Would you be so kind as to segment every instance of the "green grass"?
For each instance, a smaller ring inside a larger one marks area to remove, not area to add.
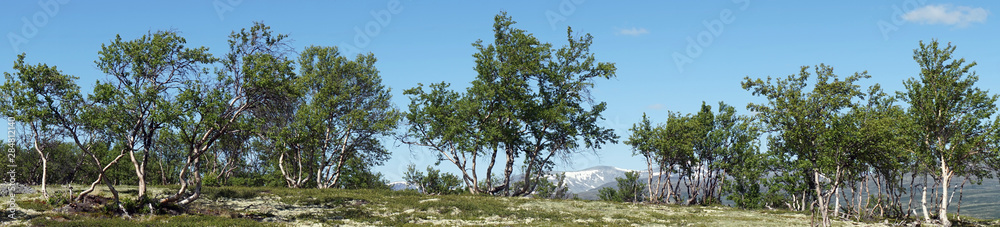
[[[410,191],[400,191],[361,189],[353,190],[329,189],[295,189],[271,187],[204,187],[202,198],[189,205],[182,215],[170,215],[165,212],[149,215],[149,209],[141,207],[134,193],[122,193],[123,203],[133,211],[134,219],[124,219],[117,215],[105,213],[89,213],[63,214],[50,211],[57,206],[48,205],[39,195],[18,195],[18,204],[28,212],[31,219],[16,224],[36,226],[288,226],[325,224],[330,225],[381,226],[422,226],[433,225],[456,226],[472,225],[505,226],[608,226],[647,225],[738,226],[797,226],[810,225],[809,213],[777,210],[743,210],[721,206],[688,206],[641,204],[578,200],[562,200],[498,197],[465,194],[459,195],[425,195]],[[151,187],[153,197],[160,197],[177,189],[176,185]],[[976,225],[995,225],[1000,223],[963,217],[964,223]],[[875,225],[880,223],[855,223],[836,221],[834,226]]]
[[[126,220],[120,217],[108,218],[95,218],[79,216],[64,216],[55,215],[39,217],[31,220],[29,225],[38,226],[79,226],[83,227],[98,226],[120,226],[124,227],[133,226],[175,226],[179,227],[183,226],[192,227],[225,226],[280,226],[279,224],[273,223],[263,223],[247,219],[233,219],[225,217],[197,215],[158,216],[146,219],[130,220]]]

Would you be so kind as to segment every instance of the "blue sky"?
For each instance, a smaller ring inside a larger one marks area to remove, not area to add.
[[[361,52],[374,52],[385,84],[393,89],[395,105],[404,110],[409,100],[401,92],[418,84],[445,81],[462,88],[475,77],[472,43],[479,39],[491,41],[493,16],[506,10],[519,27],[556,46],[565,45],[566,26],[572,26],[575,34],[589,33],[595,37],[591,49],[599,61],[616,62],[618,78],[597,82],[593,98],[609,103],[602,125],[615,129],[624,141],[628,136],[628,128],[646,113],[656,122],[664,121],[667,111],[695,112],[703,100],[714,106],[720,100],[736,107],[744,115],[746,103],[763,101],[739,87],[743,77],[781,77],[798,72],[800,66],[826,64],[834,67],[836,73],[843,76],[867,70],[872,77],[865,85],[880,83],[886,91],[903,90],[902,81],[920,72],[911,55],[919,40],[950,42],[958,47],[955,55],[980,63],[974,69],[981,77],[978,86],[995,93],[1000,85],[1000,56],[996,42],[1000,27],[993,14],[1000,3],[992,1],[946,1],[918,0],[872,1],[605,1],[583,0],[541,1],[440,1],[428,2],[405,0],[341,1],[268,3],[257,1],[168,1],[90,2],[66,0],[5,1],[0,8],[0,31],[5,39],[0,44],[0,70],[9,72],[17,54],[27,52],[27,62],[55,65],[65,73],[80,77],[80,85],[89,93],[95,81],[108,79],[94,65],[100,47],[119,34],[125,39],[134,39],[149,31],[174,29],[187,39],[189,46],[207,46],[214,55],[224,55],[228,33],[261,20],[277,32],[289,34],[297,51],[311,45],[346,47],[351,55]],[[597,165],[609,165],[631,169],[645,169],[644,160],[632,156],[629,148],[619,143],[560,163],[556,170],[575,170]],[[376,169],[393,181],[400,180],[406,164],[433,165],[434,154],[386,139],[394,158]],[[455,171],[455,167],[442,163],[441,169]]]

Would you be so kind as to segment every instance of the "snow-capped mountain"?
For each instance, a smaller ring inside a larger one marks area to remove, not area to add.
[[[411,189],[416,190],[419,188],[415,185],[408,184],[406,181],[395,181],[397,182],[392,182],[388,184],[391,190],[396,191],[404,190],[407,189]]]
[[[564,182],[570,193],[581,193],[586,191],[598,189],[599,188],[606,184],[616,182],[615,177],[624,177],[625,172],[634,171],[610,166],[596,166],[591,168],[575,171],[553,171],[548,177],[548,181],[555,183],[557,179],[556,176],[564,172],[566,176]]]
[[[574,171],[553,171],[547,177],[550,182],[557,183],[557,175],[565,173],[566,177],[564,180],[565,186],[570,194],[578,194],[581,199],[597,199],[597,192],[600,188],[607,187],[616,187],[615,177],[624,177],[626,172],[635,171],[611,166],[595,166],[586,169]],[[389,183],[391,190],[418,189],[415,185],[406,184],[405,180]],[[516,174],[512,176],[512,181],[519,181],[523,179],[523,175]],[[646,175],[646,171],[640,169],[640,179],[645,179]]]

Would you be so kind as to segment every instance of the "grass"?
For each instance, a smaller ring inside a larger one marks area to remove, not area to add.
[[[562,200],[498,197],[475,195],[424,195],[412,191],[317,189],[300,189],[253,187],[205,187],[203,197],[187,207],[180,216],[161,213],[150,215],[149,210],[137,206],[136,192],[122,193],[123,203],[137,207],[132,219],[123,219],[119,215],[96,213],[62,213],[51,211],[58,206],[50,205],[37,194],[18,196],[18,202],[29,219],[7,224],[31,226],[282,226],[316,225],[375,226],[420,226],[433,225],[456,226],[472,225],[537,226],[610,226],[639,225],[746,226],[801,226],[810,224],[809,213],[784,211],[742,210],[721,206],[684,206],[640,204],[577,200]],[[150,195],[157,197],[169,194],[176,186],[152,186]],[[1000,223],[968,218],[962,218],[972,224],[995,225]],[[857,223],[836,221],[834,226],[875,225],[880,223]]]
[[[52,215],[45,218],[35,218],[30,221],[30,225],[35,226],[79,226],[83,227],[98,226],[175,226],[179,227],[183,226],[194,227],[219,226],[282,226],[277,223],[263,223],[247,219],[234,219],[223,217],[214,216],[194,215],[159,216],[148,218],[142,218],[134,220],[126,220],[120,217],[108,218],[92,218],[77,216]]]

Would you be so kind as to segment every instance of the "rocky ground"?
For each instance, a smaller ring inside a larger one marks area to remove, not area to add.
[[[719,206],[683,206],[619,203],[578,200],[559,200],[458,195],[431,196],[408,191],[266,188],[226,187],[222,188],[206,188],[203,198],[187,207],[166,207],[150,209],[135,209],[130,218],[123,218],[116,208],[99,205],[108,191],[100,189],[88,204],[59,204],[57,198],[53,205],[45,203],[39,192],[17,195],[19,208],[14,209],[16,219],[5,219],[4,225],[41,226],[73,225],[78,226],[295,226],[378,226],[423,225],[464,226],[470,225],[507,226],[646,226],[671,225],[718,226],[808,226],[812,218],[806,213],[764,210],[742,210]],[[877,226],[913,223],[883,221],[870,223],[845,221],[836,221],[834,226]],[[135,187],[120,187],[125,206],[135,206]],[[170,187],[152,187],[149,192],[156,197],[170,193]],[[983,221],[973,224],[1000,225],[997,221]],[[50,190],[50,196],[66,196],[62,194]]]

